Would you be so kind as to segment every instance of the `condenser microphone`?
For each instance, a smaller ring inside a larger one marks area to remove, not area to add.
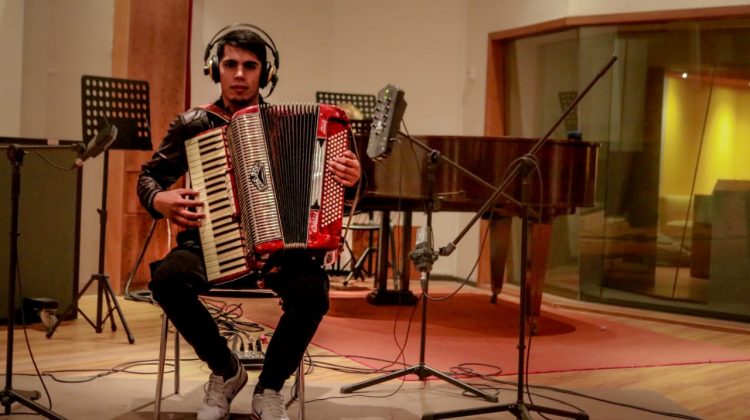
[[[430,226],[421,226],[417,231],[415,249],[410,255],[410,257],[419,271],[423,273],[431,270],[433,262],[437,260],[438,256],[433,247],[432,231]]]
[[[76,166],[82,166],[84,161],[96,157],[112,145],[116,138],[119,130],[113,125],[108,123],[103,129],[98,132],[94,139],[91,140],[86,146],[83,152],[75,161]]]

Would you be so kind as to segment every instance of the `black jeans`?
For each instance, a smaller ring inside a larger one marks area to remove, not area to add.
[[[321,266],[323,257],[303,250],[284,251],[272,258],[277,269],[266,277],[266,284],[281,297],[283,313],[269,343],[265,356],[265,360],[258,384],[265,389],[280,390],[287,379],[294,373],[329,306],[328,296],[329,284],[327,275]],[[152,279],[149,285],[153,298],[157,301],[177,330],[194,349],[199,358],[206,363],[214,373],[227,372],[231,366],[231,353],[224,338],[220,335],[217,325],[199,299],[199,295],[208,291],[211,287],[206,278],[200,245],[186,231],[177,236],[179,245],[162,260],[152,266]]]

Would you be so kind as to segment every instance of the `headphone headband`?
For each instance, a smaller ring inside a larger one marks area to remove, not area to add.
[[[280,65],[279,54],[275,44],[273,40],[268,33],[258,26],[246,23],[235,23],[224,27],[215,34],[207,45],[204,54],[204,74],[209,75],[214,82],[219,82],[218,57],[210,55],[215,45],[221,41],[231,31],[243,29],[252,33],[260,39],[268,50],[270,50],[274,60],[270,63],[267,57],[263,67],[265,77],[261,82],[261,88],[266,87],[270,82],[271,86],[268,96],[272,93],[275,88],[278,78],[276,73]]]

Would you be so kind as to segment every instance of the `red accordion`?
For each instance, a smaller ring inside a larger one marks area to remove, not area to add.
[[[348,118],[341,108],[323,104],[275,105],[263,104],[243,109],[234,114],[228,126],[207,131],[185,142],[192,187],[199,191],[206,216],[199,228],[208,280],[216,284],[233,280],[256,269],[258,257],[284,249],[336,250],[340,247],[344,198],[344,188],[326,169],[327,163],[349,149],[353,139]]]

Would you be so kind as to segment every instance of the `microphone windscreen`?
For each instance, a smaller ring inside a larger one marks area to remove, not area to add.
[[[117,138],[118,130],[115,125],[108,124],[101,130],[97,134],[87,145],[85,150],[79,158],[81,163],[86,160],[97,156],[111,146]]]

